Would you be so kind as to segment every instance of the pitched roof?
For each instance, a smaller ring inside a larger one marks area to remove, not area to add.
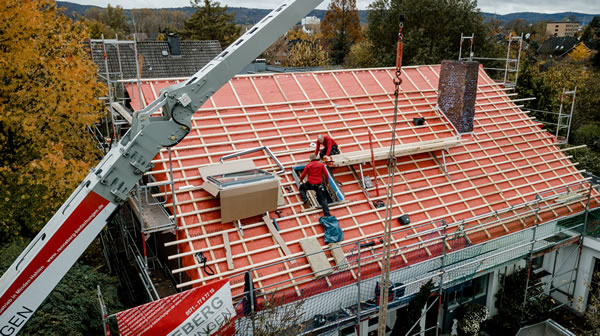
[[[544,43],[539,47],[538,52],[539,54],[546,55],[561,56],[567,53],[578,44],[578,39],[575,37],[566,36],[568,37],[551,37],[544,41]]]
[[[120,79],[120,72],[124,79],[137,79],[135,48],[137,47],[138,60],[143,56],[143,62],[141,68],[141,78],[159,78],[188,77],[195,73],[222,51],[220,43],[214,40],[206,41],[180,41],[181,56],[172,56],[167,41],[143,41],[127,43],[127,41],[122,41],[118,44],[111,43],[112,39],[106,41],[105,46],[109,72],[112,79]],[[99,74],[105,76],[106,69],[102,44],[96,40],[90,46],[93,59],[99,69]]]
[[[186,272],[191,280],[179,286],[196,285],[231,276],[254,267],[266,266],[253,274],[258,287],[288,281],[298,290],[306,282],[298,277],[312,273],[307,262],[289,263],[267,266],[286,257],[284,250],[278,247],[261,217],[253,217],[241,221],[244,231],[243,237],[233,223],[221,224],[219,201],[201,188],[202,179],[197,168],[219,161],[222,156],[255,147],[268,146],[286,169],[281,179],[285,205],[279,208],[282,217],[276,219],[280,234],[294,256],[304,255],[298,240],[315,235],[323,246],[324,232],[318,221],[321,210],[303,210],[291,167],[306,162],[317,134],[327,133],[335,139],[344,153],[370,149],[369,132],[373,137],[373,148],[389,147],[393,110],[393,68],[302,73],[237,76],[210,98],[192,118],[193,130],[172,152],[178,223],[177,240],[167,245],[178,245],[180,251],[170,258],[181,259],[183,266],[174,272]],[[519,218],[517,207],[525,202],[534,201],[537,193],[584,180],[577,168],[555,144],[555,138],[510,100],[512,96],[480,69],[473,134],[462,134],[460,145],[450,148],[444,156],[438,151],[399,157],[394,180],[393,219],[408,213],[411,223],[410,229],[393,235],[395,247],[427,240],[436,221],[443,219],[458,231],[458,222],[498,211],[495,216],[511,215],[517,218],[481,228],[467,235],[471,243],[477,243],[498,237],[533,224],[533,217]],[[399,104],[397,144],[413,143],[456,136],[456,132],[437,108],[437,90],[440,66],[403,67]],[[358,165],[333,168],[333,174],[347,197],[345,202],[331,206],[331,213],[338,218],[346,242],[354,242],[381,234],[384,228],[385,208],[378,208],[373,201],[385,199],[387,161],[376,161],[377,183],[383,192],[376,197],[374,187],[368,190],[370,197],[361,189]],[[571,204],[554,204],[539,214],[542,221],[582,210],[585,204],[577,202]],[[168,180],[169,153],[163,149],[154,160],[155,168],[150,174],[160,182]],[[144,103],[152,102],[158,91],[180,80],[143,81]],[[248,155],[258,167],[271,171],[279,169],[263,151]],[[216,273],[210,276],[194,256],[200,250]],[[235,269],[228,269],[223,233],[227,235]],[[239,294],[243,289],[243,277],[232,280],[232,291]],[[419,247],[419,258],[426,258],[436,251]],[[411,121],[416,117],[426,118],[424,126],[416,127]],[[398,268],[414,262],[402,255]],[[374,174],[369,163],[363,167],[365,174]],[[449,244],[450,249],[464,248],[464,244]],[[133,83],[127,90],[138,91]],[[139,100],[134,98],[132,104],[139,107]],[[595,199],[590,206],[598,206]]]

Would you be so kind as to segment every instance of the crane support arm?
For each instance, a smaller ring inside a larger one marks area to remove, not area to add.
[[[217,91],[278,38],[319,4],[323,0],[286,0],[278,7],[189,79],[183,82],[164,89],[156,100],[144,109],[135,112],[131,128],[88,175],[0,279],[0,335],[15,335],[23,326],[107,223],[110,216],[127,198],[128,194],[144,173],[152,168],[152,160],[163,147],[176,145],[190,132],[193,113]]]

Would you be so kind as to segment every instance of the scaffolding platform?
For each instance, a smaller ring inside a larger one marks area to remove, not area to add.
[[[131,196],[128,198],[128,202],[137,218],[140,218],[142,223],[142,232],[147,233],[161,232],[175,229],[176,225],[172,220],[162,204],[156,201],[156,199],[150,195],[147,197],[138,197]],[[142,210],[140,212],[140,205]]]

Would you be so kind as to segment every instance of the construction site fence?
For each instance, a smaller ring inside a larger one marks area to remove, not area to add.
[[[443,294],[451,291],[464,282],[497,270],[540,251],[549,250],[553,247],[576,242],[583,232],[588,232],[585,221],[596,218],[587,214],[591,198],[597,196],[590,183],[585,181],[540,193],[531,201],[450,224],[442,220],[397,229],[392,232],[392,236],[402,236],[407,239],[419,237],[417,242],[392,249],[388,256],[390,263],[390,280],[389,310],[406,305],[426,282],[432,281],[440,301]],[[307,257],[290,258],[284,261],[255,268],[229,278],[231,283],[245,282],[246,286],[243,293],[233,298],[236,308],[236,331],[241,335],[300,334],[326,334],[355,325],[377,313],[379,304],[383,235],[375,235],[356,242],[339,244],[346,253],[347,264],[333,266],[328,270],[304,275],[258,288],[253,288],[253,277],[262,270],[284,267]],[[542,221],[542,213],[574,204],[585,204],[585,210],[564,217],[571,217],[570,225],[560,225],[556,220]],[[487,229],[522,222],[522,229],[494,238],[484,239]],[[328,258],[332,252],[332,247],[323,250]]]

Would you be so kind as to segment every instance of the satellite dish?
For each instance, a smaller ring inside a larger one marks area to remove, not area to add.
[[[529,40],[528,39],[530,38],[531,34],[529,33],[528,32],[525,36],[525,39]]]

